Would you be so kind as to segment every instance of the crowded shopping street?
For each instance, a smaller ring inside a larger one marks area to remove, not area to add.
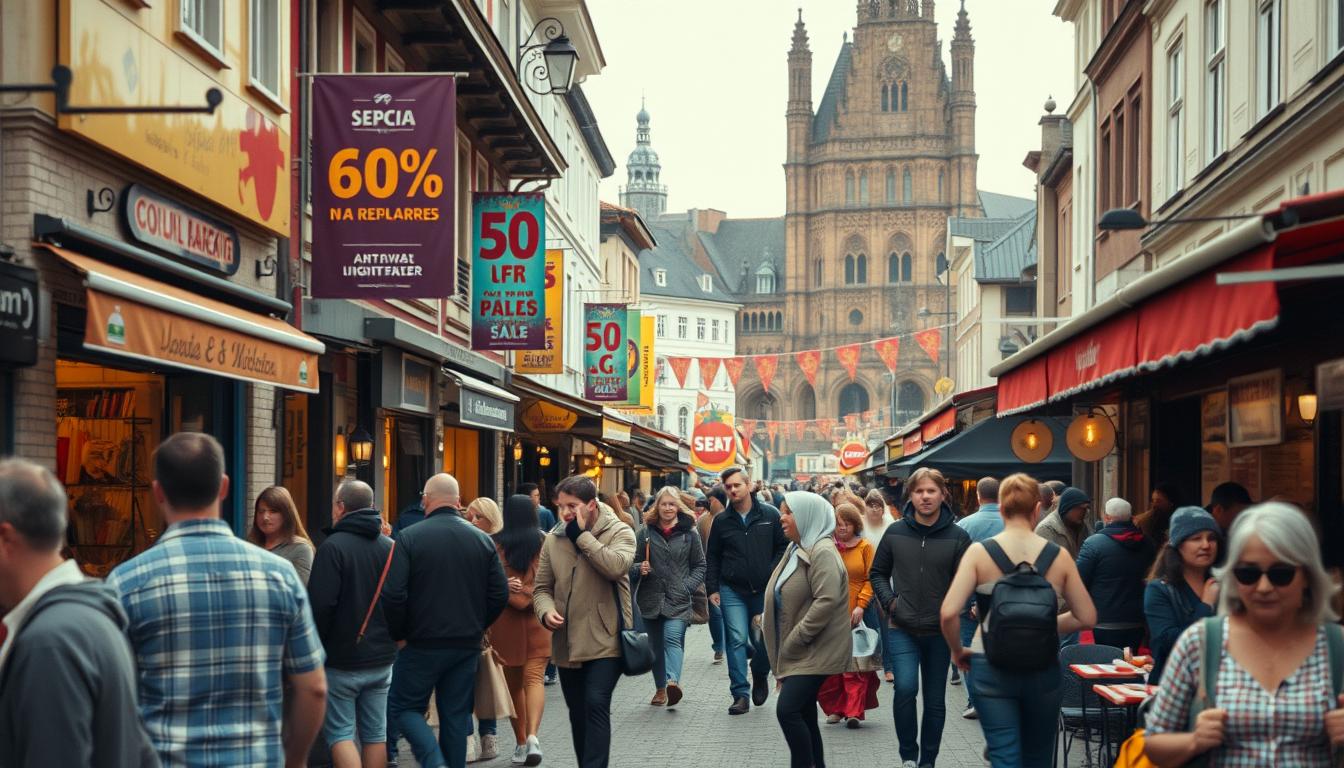
[[[1343,0],[0,0],[0,768],[537,768],[1336,768],[1344,754],[1344,76]]]

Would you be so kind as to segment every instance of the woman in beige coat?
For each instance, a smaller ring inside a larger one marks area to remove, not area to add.
[[[572,737],[579,768],[607,768],[610,748],[610,706],[612,695],[621,674],[619,628],[633,628],[628,573],[635,555],[635,536],[632,528],[620,521],[609,507],[597,503],[597,488],[589,477],[572,475],[555,486],[560,525],[546,537],[539,560],[533,594],[533,610],[539,620],[552,632],[552,661],[559,669],[560,683],[569,714]]]
[[[823,748],[817,720],[817,693],[827,677],[848,671],[854,667],[846,569],[831,536],[836,524],[831,505],[816,494],[800,491],[787,493],[780,510],[782,530],[791,543],[767,584],[763,628],[770,664],[782,686],[775,712],[791,754],[790,768],[825,768]]]

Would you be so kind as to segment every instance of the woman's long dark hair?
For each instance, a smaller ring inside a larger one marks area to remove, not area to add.
[[[506,563],[514,572],[524,573],[528,570],[540,551],[546,534],[539,529],[539,520],[536,506],[529,495],[514,494],[506,500],[503,510],[503,527],[493,538],[503,551]]]

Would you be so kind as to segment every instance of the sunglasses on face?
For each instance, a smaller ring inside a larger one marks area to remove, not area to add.
[[[1242,585],[1251,586],[1258,584],[1262,576],[1267,576],[1271,585],[1278,587],[1285,587],[1292,582],[1298,571],[1298,566],[1286,564],[1275,564],[1266,569],[1253,565],[1239,565],[1234,567],[1232,572],[1236,580]]]

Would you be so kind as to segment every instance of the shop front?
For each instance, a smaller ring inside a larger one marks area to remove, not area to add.
[[[990,372],[999,377],[999,414],[1057,415],[1069,419],[1068,446],[1087,471],[1074,479],[1096,498],[1125,497],[1138,508],[1148,507],[1150,491],[1159,484],[1170,488],[1179,503],[1205,505],[1217,484],[1237,481],[1255,500],[1286,500],[1306,510],[1325,536],[1327,561],[1344,565],[1344,510],[1341,501],[1341,459],[1344,443],[1338,392],[1344,349],[1338,322],[1339,279],[1300,279],[1303,271],[1341,263],[1338,245],[1344,233],[1344,194],[1332,193],[1294,200],[1231,231],[1121,290],[1118,295],[1037,341]]]
[[[38,360],[39,294],[38,272],[34,269],[5,261],[0,261],[0,334],[6,341],[0,345],[0,456],[13,453],[13,427],[16,416],[15,408],[14,369],[30,367]]]

